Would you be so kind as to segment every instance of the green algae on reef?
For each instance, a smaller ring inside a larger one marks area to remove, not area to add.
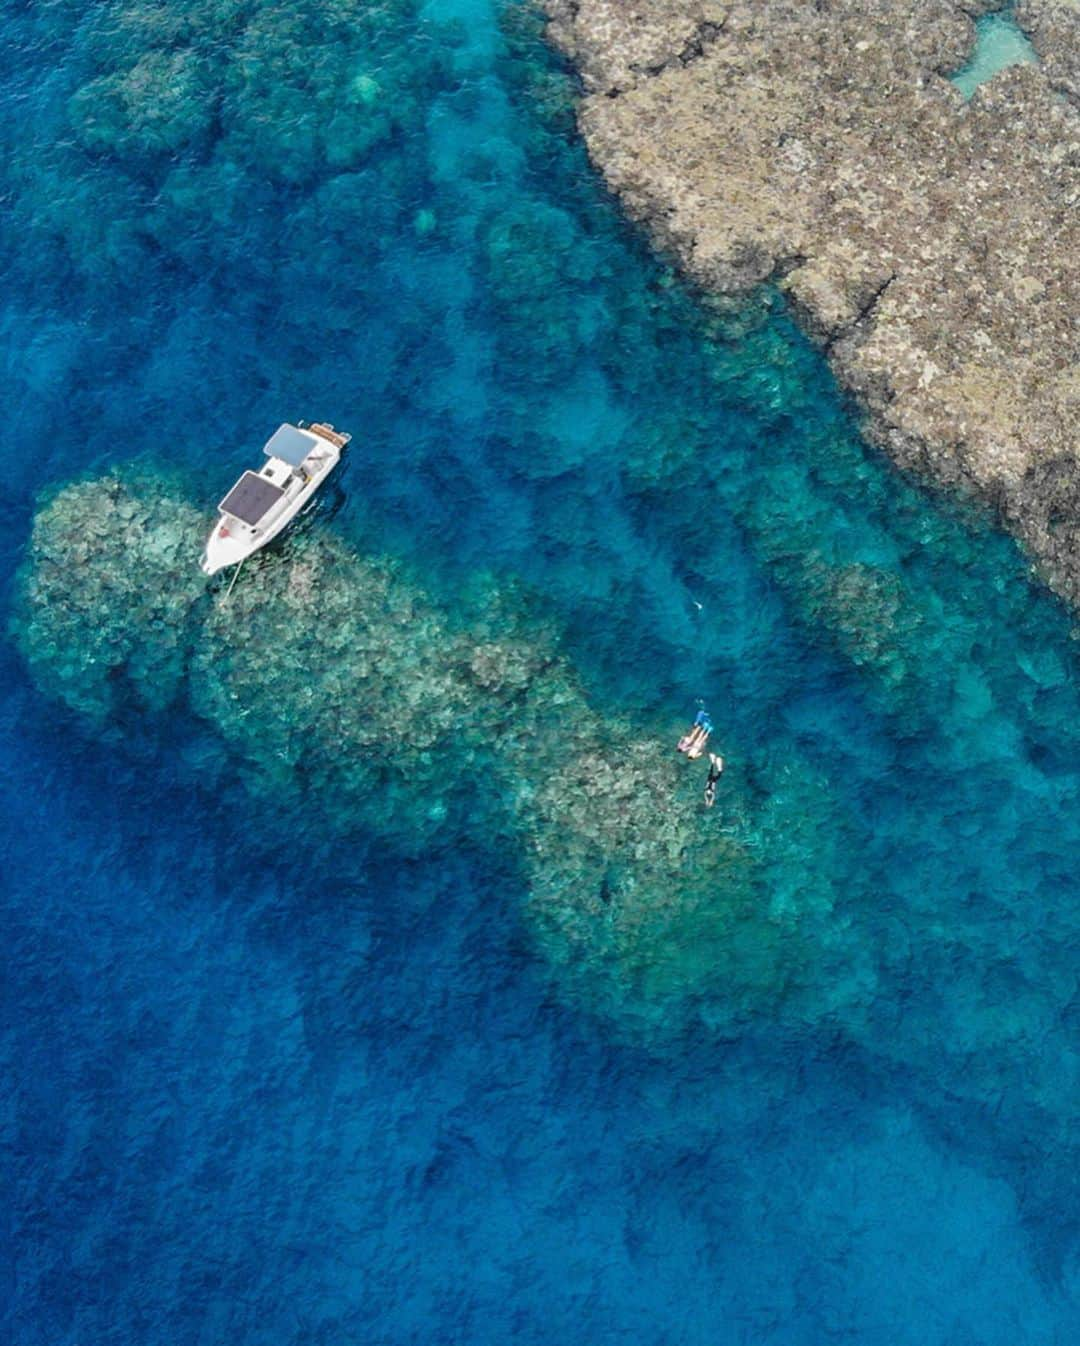
[[[359,556],[333,535],[317,529],[294,538],[283,551],[263,555],[230,594],[208,593],[194,563],[206,521],[161,481],[110,476],[66,486],[39,509],[18,588],[14,634],[42,689],[102,727],[125,705],[152,712],[181,698],[221,736],[222,753],[256,793],[310,812],[342,836],[358,826],[375,831],[405,855],[469,837],[514,857],[525,882],[524,918],[570,996],[618,1016],[677,1026],[697,1014],[725,1023],[787,1000],[793,1009],[812,983],[817,1010],[861,991],[836,973],[853,960],[845,931],[833,931],[828,785],[794,759],[758,770],[772,781],[764,794],[730,772],[718,808],[707,812],[700,803],[701,775],[675,756],[664,736],[592,708],[552,629],[538,620],[512,586],[490,590],[481,617],[442,607],[394,560]]]

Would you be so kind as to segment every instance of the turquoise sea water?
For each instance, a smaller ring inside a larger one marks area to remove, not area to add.
[[[970,98],[976,89],[1001,70],[1011,65],[1037,62],[1038,57],[1030,41],[1019,26],[1010,6],[1002,10],[984,15],[976,21],[976,41],[970,59],[964,67],[950,77],[966,98]]]
[[[574,138],[570,82],[543,47],[529,10],[466,0],[452,7],[48,5],[8,11],[0,109],[5,149],[1,344],[10,465],[0,535],[6,574],[24,562],[36,498],[75,477],[131,464],[175,471],[188,498],[213,504],[280,418],[321,414],[357,436],[336,497],[319,522],[355,553],[396,556],[444,612],[472,622],[478,573],[553,627],[593,706],[627,718],[665,754],[703,696],[730,762],[722,787],[763,824],[758,919],[743,926],[731,984],[690,978],[688,949],[657,936],[647,952],[675,990],[612,995],[610,974],[587,944],[571,970],[535,935],[516,852],[440,828],[407,853],[375,825],[378,808],[325,799],[306,827],[247,792],[217,722],[180,699],[152,713],[117,696],[105,721],[88,721],[48,696],[62,647],[30,668],[6,643],[2,726],[5,1127],[4,1313],[18,1343],[149,1342],[1069,1342],[1077,1335],[1077,881],[1080,700],[1071,625],[1008,542],[965,513],[902,482],[863,447],[826,371],[768,295],[726,314],[690,296],[617,217]],[[769,941],[768,976],[739,979]],[[102,608],[103,627],[130,625],[129,609]],[[274,685],[301,694],[301,664]]]

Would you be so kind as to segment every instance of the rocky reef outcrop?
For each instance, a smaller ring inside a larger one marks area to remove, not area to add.
[[[814,4],[694,0],[547,0],[551,35],[578,66],[585,86],[579,118],[591,155],[629,210],[702,286],[729,294],[775,280],[865,412],[868,434],[900,464],[987,500],[1028,547],[1051,585],[1074,603],[1080,601],[1080,285],[1074,260],[1080,255],[1080,120],[1076,105],[1080,50],[1080,8],[1063,0],[1024,0],[1016,12],[1041,61],[1000,71],[966,101],[946,76],[964,63],[974,43],[973,14],[990,6],[910,0],[821,0]]]
[[[81,481],[61,489],[40,507],[17,588],[13,634],[41,688],[88,719],[95,731],[138,737],[153,715],[179,705],[213,729],[218,761],[201,760],[198,777],[212,784],[225,771],[325,834],[373,833],[404,857],[470,842],[494,851],[520,875],[525,921],[569,996],[628,1021],[676,1031],[703,1012],[715,1023],[733,1022],[765,1006],[800,1023],[857,1003],[863,989],[851,925],[830,920],[835,888],[829,869],[842,849],[829,816],[827,782],[795,754],[758,765],[758,785],[730,772],[716,809],[703,809],[703,777],[672,751],[668,734],[592,706],[554,631],[511,586],[477,581],[483,591],[458,611],[436,602],[396,560],[359,555],[329,531],[300,532],[282,551],[261,554],[234,588],[209,591],[194,562],[207,523],[174,485],[151,474]],[[799,883],[776,881],[779,869],[798,872]]]
[[[1035,1127],[1075,1173],[1075,981],[1066,952],[1077,944],[1077,918],[1067,879],[1021,888],[1067,832],[1076,790],[1030,767],[1075,720],[1075,690],[1044,625],[1023,626],[1036,604],[1021,583],[1004,620],[956,626],[954,608],[920,586],[918,558],[898,577],[889,567],[815,550],[815,527],[784,518],[793,474],[780,472],[745,521],[783,588],[814,626],[824,628],[882,710],[899,721],[896,756],[871,748],[866,770],[892,778],[866,817],[845,781],[855,754],[827,761],[776,721],[760,739],[724,743],[730,755],[715,810],[701,805],[702,775],[671,750],[677,725],[595,704],[556,623],[513,583],[475,573],[441,592],[395,557],[366,554],[310,519],[246,567],[234,589],[206,582],[194,563],[209,520],[161,473],[131,469],[60,488],[41,501],[14,592],[12,633],[38,686],[121,751],[146,754],[165,744],[179,784],[242,807],[241,786],[253,797],[245,828],[333,849],[373,843],[399,861],[421,856],[431,865],[466,847],[486,854],[475,902],[511,897],[559,995],[639,1045],[664,1047],[673,1033],[735,1039],[758,1026],[812,1050],[855,1050],[974,1104],[987,1126],[1024,1145]],[[945,825],[920,831],[919,801],[906,784],[925,770],[940,771],[929,797]],[[942,879],[971,884],[972,900],[942,901]],[[988,823],[986,773],[1000,784]],[[1025,683],[1009,678],[1014,645]],[[1060,1171],[1046,1199],[1060,1201]],[[1031,827],[1035,843],[1009,843]]]

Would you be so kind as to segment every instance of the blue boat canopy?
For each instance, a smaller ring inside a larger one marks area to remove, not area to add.
[[[313,447],[311,437],[292,425],[282,424],[265,445],[264,453],[268,456],[277,458],[294,467],[298,467],[308,457]]]

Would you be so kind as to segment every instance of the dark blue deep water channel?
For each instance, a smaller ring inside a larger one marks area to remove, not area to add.
[[[767,293],[727,311],[690,294],[617,215],[574,136],[572,87],[527,8],[490,1],[55,0],[6,6],[0,71],[4,624],[0,757],[3,1121],[0,1317],[17,1346],[281,1346],[285,1343],[727,1343],[1003,1346],[1080,1340],[1080,806],[1080,692],[1070,617],[1035,583],[1014,547],[979,519],[902,481],[863,444],[824,367]],[[449,611],[481,572],[546,615],[595,706],[631,718],[664,755],[703,697],[730,765],[723,785],[777,816],[759,894],[775,947],[768,976],[679,1003],[682,950],[664,951],[665,997],[592,993],[589,949],[566,978],[529,934],[520,868],[498,846],[440,833],[405,856],[362,816],[345,828],[326,799],[303,817],[246,788],[218,735],[181,697],[165,712],[94,723],[53,699],[20,654],[17,591],[37,499],[72,479],[113,468],[176,473],[209,510],[279,421],[308,416],[350,428],[356,440],[319,520],[356,550],[398,556]],[[785,941],[812,912],[813,938]]]

